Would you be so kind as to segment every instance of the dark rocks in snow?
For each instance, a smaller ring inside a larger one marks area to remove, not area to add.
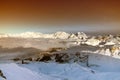
[[[15,61],[22,61],[22,64],[29,64],[27,63],[32,61],[43,62],[47,62],[52,61],[60,63],[67,63],[71,62],[69,63],[73,62],[77,62],[86,63],[87,66],[88,64],[87,60],[88,62],[87,58],[88,60],[88,55],[78,52],[71,54],[67,53],[63,53],[61,52],[59,53],[50,53],[52,54],[48,53],[43,53],[36,57],[34,57],[34,59],[31,57],[26,58],[22,59],[18,58],[12,59]]]
[[[95,74],[94,73],[96,72],[92,70],[91,69],[91,73]]]
[[[45,54],[39,61],[50,61],[51,59],[50,55],[46,54],[48,55]]]
[[[64,63],[69,61],[69,55],[68,57],[67,53],[59,53],[61,54],[56,54],[55,57],[55,61],[60,63]]]
[[[0,70],[0,76],[5,79],[7,79],[6,76],[5,77],[2,71],[3,70]]]
[[[13,61],[19,61],[21,59],[17,58],[14,58]]]
[[[22,60],[21,64],[22,63],[23,64],[27,64],[29,63],[24,61],[26,60]]]
[[[28,57],[30,58],[25,58],[24,60],[32,61],[33,60],[32,57]]]

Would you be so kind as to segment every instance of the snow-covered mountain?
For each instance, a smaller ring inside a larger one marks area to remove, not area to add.
[[[92,46],[97,46],[102,47],[110,45],[115,45],[119,46],[120,44],[120,36],[118,35],[103,35],[93,36],[89,36],[82,32],[78,32],[74,34],[73,33],[59,32],[61,31],[51,34],[46,34],[35,32],[27,32],[19,34],[0,34],[0,45],[4,47],[4,45],[7,45],[8,47],[8,44],[12,46],[14,43],[14,46],[18,46],[17,45],[25,47],[32,47],[37,46],[34,48],[38,48],[41,47],[36,45],[40,44],[38,45],[43,45],[40,40],[41,39],[46,39],[45,40],[44,42],[44,40],[43,41],[44,45],[49,46],[47,45],[52,46],[53,44],[53,43],[57,45],[56,46],[57,47],[58,45],[62,45],[61,44],[66,47],[66,46],[68,47],[80,45],[84,44]],[[54,40],[54,41],[52,40],[53,38]],[[48,41],[46,42],[45,42],[46,40]],[[58,44],[57,44],[56,43],[60,43]],[[15,39],[12,39],[13,38]],[[59,41],[60,40],[62,41]]]
[[[120,38],[118,34],[118,36],[112,35],[107,35],[101,36],[103,35],[93,36],[89,36],[82,32],[78,32],[74,34],[73,33],[59,32],[61,31],[51,34],[45,34],[37,32],[28,32],[17,34],[0,34],[0,38],[40,38],[47,39],[45,38],[50,39],[62,39],[73,40],[77,43],[74,43],[78,45],[82,43],[83,44],[92,45],[93,46],[104,45],[102,44],[107,45],[109,45],[120,44]]]
[[[71,34],[64,32],[58,32],[51,34],[46,34],[35,32],[24,32],[26,33],[14,34],[0,34],[0,38],[5,37],[14,37],[27,38],[46,38],[59,39],[65,39],[77,37],[78,38],[83,38],[81,37],[86,38],[87,38],[86,34],[82,32],[78,32],[77,34],[73,36],[73,34]]]
[[[108,35],[100,36],[102,35],[94,36],[89,36],[82,32],[79,32],[75,34],[71,33],[71,34],[64,32],[58,32],[51,34],[47,34],[32,32],[25,32],[27,33],[15,34],[0,34],[0,63],[1,61],[0,68],[1,72],[0,73],[0,80],[119,80],[120,78],[120,68],[119,70],[120,64],[120,36]]]

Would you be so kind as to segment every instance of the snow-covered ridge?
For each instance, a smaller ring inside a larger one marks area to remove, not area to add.
[[[58,32],[51,34],[45,34],[37,32],[24,32],[26,33],[14,34],[0,34],[0,38],[5,37],[15,37],[28,38],[47,38],[58,39],[56,38],[61,39],[75,38],[87,37],[85,33],[81,32],[79,32],[75,35],[76,34],[71,34],[64,32]]]
[[[72,33],[60,32],[60,31],[55,33],[49,34],[45,34],[37,32],[28,32],[17,34],[0,34],[0,38],[10,38],[8,37],[17,38],[42,38],[47,39],[45,38],[54,39],[61,39],[74,40],[75,44],[74,42],[75,45],[85,44],[93,46],[97,46],[110,45],[120,44],[120,36],[118,35],[108,35],[100,36],[102,35],[94,36],[89,36],[82,32],[78,32],[74,34]]]

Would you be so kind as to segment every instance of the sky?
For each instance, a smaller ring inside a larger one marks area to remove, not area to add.
[[[59,31],[75,32],[79,31],[88,32],[111,32],[117,32],[117,34],[120,30],[120,1],[118,0],[0,0],[0,33],[18,33],[31,31],[32,32],[38,32],[49,33]]]

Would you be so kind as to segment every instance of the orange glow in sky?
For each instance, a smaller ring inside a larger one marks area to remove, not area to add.
[[[95,24],[99,25],[108,23],[117,23],[118,26],[120,22],[120,1],[118,0],[1,0],[0,3],[0,19],[1,29],[6,26],[1,26],[6,24],[9,25],[5,28],[10,27],[9,24],[12,25],[16,24],[16,25],[36,25],[40,27],[39,25],[55,26],[57,27],[61,26],[78,25],[87,25]],[[116,28],[120,29],[119,27]],[[15,26],[17,27],[19,26]]]

